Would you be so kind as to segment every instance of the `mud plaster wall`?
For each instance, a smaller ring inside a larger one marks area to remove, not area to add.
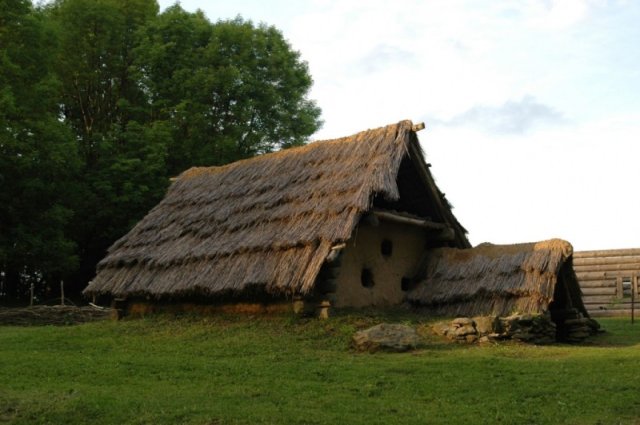
[[[410,278],[414,275],[416,266],[424,250],[426,239],[424,231],[414,226],[381,221],[378,226],[373,226],[362,224],[356,229],[353,236],[348,242],[343,254],[342,265],[336,280],[336,307],[343,307],[386,306],[399,304],[403,301],[405,293],[402,289],[402,278]],[[363,269],[369,270],[373,284],[370,288],[362,285]],[[382,255],[382,245],[384,240],[391,241],[391,255]]]

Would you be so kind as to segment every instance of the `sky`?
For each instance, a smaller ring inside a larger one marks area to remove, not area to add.
[[[640,1],[570,0],[469,1],[383,0],[216,1],[182,0],[179,4],[188,11],[202,10],[212,22],[241,15],[244,19],[275,26],[307,63],[315,83],[309,95],[322,108],[323,127],[311,137],[314,141],[336,138],[407,119],[427,125],[418,135],[440,189],[445,192],[459,221],[468,229],[471,243],[511,243],[535,241],[558,237],[570,241],[576,250],[640,247],[640,12]],[[160,0],[162,10],[175,1]]]

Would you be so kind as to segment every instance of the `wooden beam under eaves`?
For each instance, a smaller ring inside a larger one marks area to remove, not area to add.
[[[443,230],[449,227],[446,223],[440,223],[416,217],[410,217],[402,215],[387,211],[373,210],[371,213],[379,219],[403,224],[407,224],[420,227],[431,230]]]

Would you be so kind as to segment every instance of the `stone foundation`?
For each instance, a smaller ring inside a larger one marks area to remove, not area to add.
[[[485,316],[471,318],[461,317],[449,322],[439,322],[432,326],[433,332],[456,342],[463,343],[487,342],[503,340],[512,340],[535,344],[548,344],[560,341],[575,343],[581,342],[598,332],[599,325],[595,320],[583,317],[578,313],[576,318],[564,320],[559,333],[556,325],[549,316],[541,314],[515,314],[507,317]]]

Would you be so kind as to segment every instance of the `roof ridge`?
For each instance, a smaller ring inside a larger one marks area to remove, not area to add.
[[[328,144],[337,143],[354,142],[363,137],[366,133],[377,132],[393,127],[399,127],[406,126],[410,131],[414,131],[412,120],[401,120],[399,122],[376,128],[364,130],[351,135],[332,139],[316,140],[306,144],[276,151],[270,152],[239,160],[227,164],[214,166],[194,166],[189,168],[178,175],[175,180],[197,177],[201,175],[218,173],[241,166],[259,161],[265,160],[284,155],[293,155],[299,153],[303,153],[311,149],[318,149],[320,144]]]

